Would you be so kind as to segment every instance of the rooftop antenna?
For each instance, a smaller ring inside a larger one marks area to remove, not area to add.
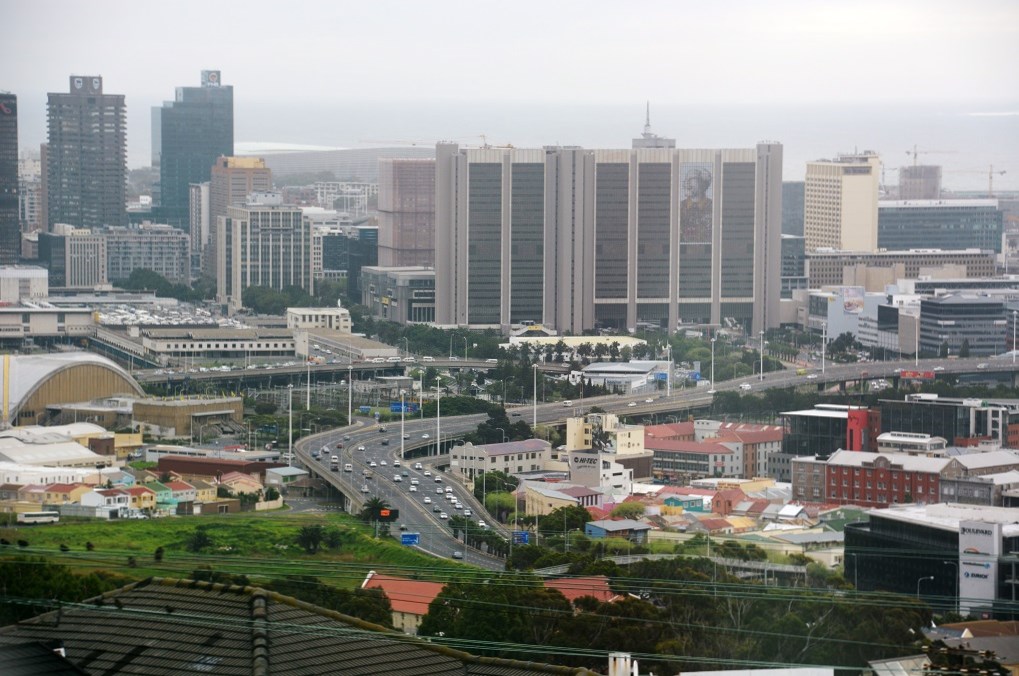
[[[644,130],[645,137],[651,133],[650,120],[650,106],[649,99],[646,103],[646,120]]]

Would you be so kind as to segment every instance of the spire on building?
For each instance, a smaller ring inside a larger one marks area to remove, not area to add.
[[[675,148],[675,140],[659,136],[651,131],[650,118],[650,102],[646,101],[646,116],[644,128],[641,138],[634,138],[631,146],[635,149],[640,148]]]

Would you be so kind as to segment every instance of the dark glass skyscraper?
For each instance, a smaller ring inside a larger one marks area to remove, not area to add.
[[[221,86],[219,71],[202,71],[200,87],[177,87],[175,101],[167,102],[159,109],[160,131],[160,172],[161,200],[159,213],[162,221],[185,230],[189,229],[189,185],[209,181],[212,166],[220,156],[232,156],[234,147],[233,136],[233,86]]]
[[[53,223],[64,223],[79,227],[127,224],[126,203],[126,112],[124,95],[103,94],[102,78],[98,76],[70,76],[70,93],[48,93],[48,149],[45,170],[47,175],[48,231]]]
[[[0,93],[0,265],[12,265],[16,263],[20,249],[19,208],[18,197],[18,151],[17,100],[14,94]]]

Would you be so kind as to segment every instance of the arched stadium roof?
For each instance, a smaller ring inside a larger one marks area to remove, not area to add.
[[[17,411],[32,395],[38,389],[50,379],[63,372],[86,367],[98,367],[111,372],[124,379],[131,389],[131,393],[144,395],[142,388],[127,371],[109,359],[90,352],[67,352],[60,353],[33,355],[23,355],[9,354],[0,355],[0,398],[2,422],[7,423],[16,419]],[[104,396],[109,393],[97,393],[97,396]]]

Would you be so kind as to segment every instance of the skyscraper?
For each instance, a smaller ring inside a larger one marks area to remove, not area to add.
[[[694,150],[663,148],[605,150],[559,147],[540,149],[486,148],[463,150],[452,144],[438,145],[436,167],[436,241],[446,245],[436,247],[436,319],[437,323],[505,328],[530,319],[573,334],[597,327],[633,330],[647,324],[675,329],[682,323],[739,324],[753,331],[779,325],[781,233],[781,144],[764,143],[749,149]]]
[[[104,94],[102,78],[98,76],[70,76],[70,93],[48,93],[48,150],[45,170],[48,210],[46,228],[55,223],[64,223],[79,227],[89,227],[105,225],[126,225],[126,109],[123,95]]]
[[[220,72],[207,70],[201,72],[201,87],[177,87],[175,101],[165,102],[159,112],[160,217],[163,222],[184,230],[189,229],[189,184],[209,181],[212,167],[219,156],[233,156],[233,87],[220,84]]]
[[[219,274],[218,268],[219,260],[216,251],[220,218],[225,217],[229,206],[246,204],[248,194],[272,191],[272,174],[261,158],[220,156],[216,159],[210,174],[209,202],[210,200],[208,246],[203,261],[203,273],[214,278]]]
[[[807,252],[825,248],[840,250],[874,252],[878,247],[878,194],[880,174],[880,159],[876,153],[865,151],[861,154],[837,156],[834,160],[820,160],[807,163],[804,192],[804,227],[805,247]]]
[[[17,99],[15,95],[0,92],[0,265],[15,265],[21,248],[20,241],[18,183],[18,148]]]
[[[430,266],[434,265],[435,230],[435,160],[422,158],[406,159],[379,159],[379,187],[378,200],[379,222],[379,240],[378,261],[381,266]]]

